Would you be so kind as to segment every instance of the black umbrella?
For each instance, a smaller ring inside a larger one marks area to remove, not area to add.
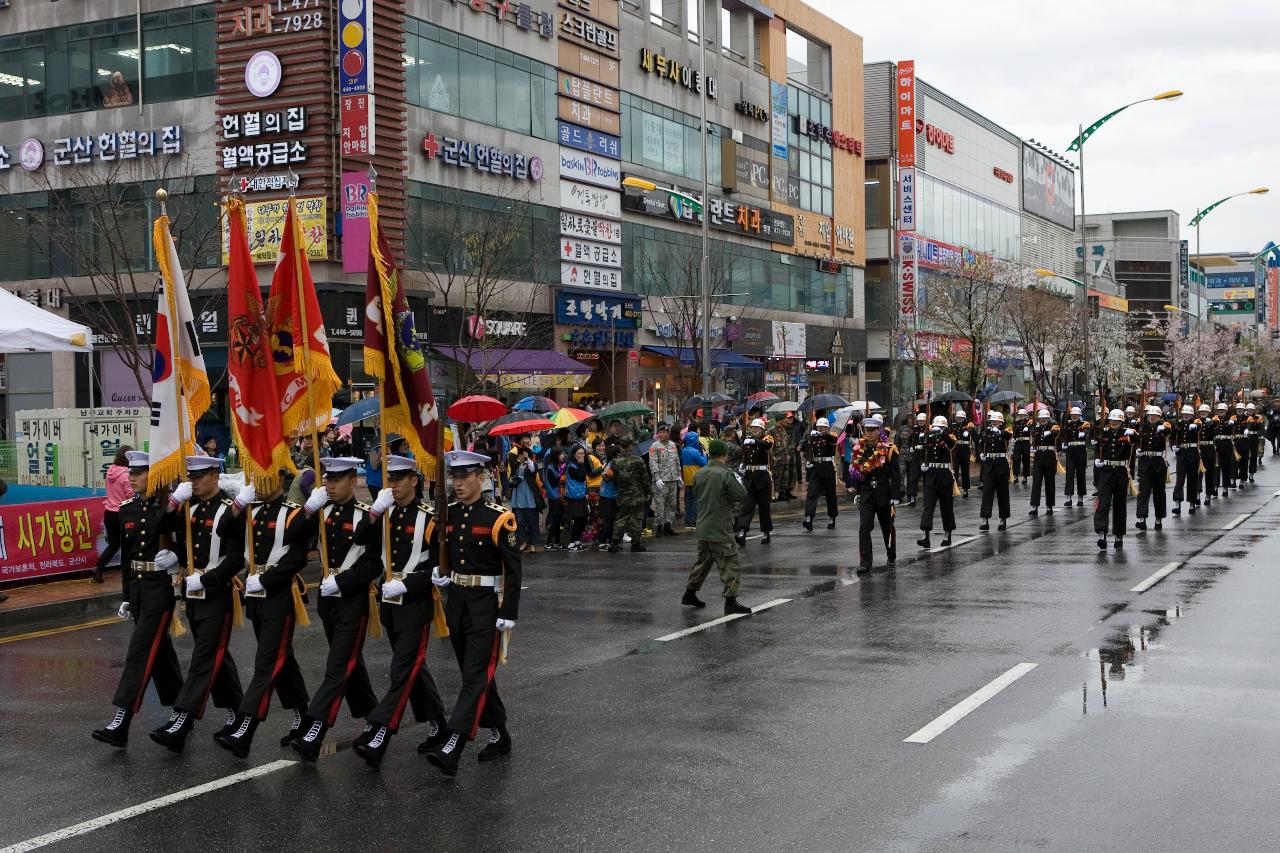
[[[800,405],[798,410],[802,413],[807,413],[819,410],[838,409],[849,405],[849,401],[837,394],[824,393],[808,396]]]
[[[945,393],[935,398],[936,402],[946,403],[967,402],[972,402],[972,396],[962,391],[954,390]]]
[[[718,392],[708,395],[694,395],[687,399],[682,406],[682,411],[688,412],[703,408],[714,408],[737,402],[734,397]]]
[[[997,404],[1009,402],[1013,402],[1018,400],[1025,399],[1025,396],[1015,391],[1000,391],[993,394],[989,397],[988,402],[992,404]]]

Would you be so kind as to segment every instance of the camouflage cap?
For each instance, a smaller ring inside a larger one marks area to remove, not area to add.
[[[722,440],[717,438],[710,441],[708,448],[708,456],[715,457],[727,455],[728,451],[728,445]]]

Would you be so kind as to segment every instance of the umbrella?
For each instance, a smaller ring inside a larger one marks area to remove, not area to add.
[[[349,424],[354,424],[364,419],[378,415],[379,411],[379,398],[371,396],[356,402],[341,412],[337,419],[335,425],[339,427]]]
[[[649,439],[639,444],[635,450],[635,455],[642,456],[648,453],[655,439]]]
[[[798,409],[801,413],[811,412],[817,410],[837,409],[849,405],[849,401],[837,394],[818,394],[807,397],[801,404]]]
[[[1259,389],[1255,389],[1250,391],[1248,396],[1252,399],[1260,399],[1265,397],[1266,395],[1265,391]]]
[[[831,417],[830,421],[833,432],[843,431],[848,422],[851,417],[856,416],[861,417],[865,410],[854,405],[850,405],[837,410]]]
[[[1014,402],[1020,400],[1025,399],[1024,395],[1014,391],[1000,391],[993,394],[989,397],[987,402],[991,404],[996,404]]]
[[[603,421],[624,418],[639,415],[649,415],[653,414],[652,410],[642,403],[634,401],[624,401],[609,405],[595,412],[594,416],[599,418]]]
[[[682,411],[691,411],[702,408],[713,408],[736,402],[733,397],[718,392],[707,396],[697,395],[692,396],[685,401],[682,407]]]
[[[935,398],[936,402],[948,403],[959,402],[971,402],[972,398],[969,394],[958,390],[954,390],[945,393]]]
[[[570,427],[582,421],[592,418],[593,414],[584,410],[573,408],[561,408],[549,415],[547,419],[553,423],[556,427]]]
[[[775,401],[780,399],[778,395],[770,391],[759,391],[747,396],[746,400],[750,402],[761,401]]]
[[[1024,407],[1024,411],[1029,412],[1033,411],[1046,410],[1050,408],[1047,404],[1042,401],[1037,401],[1028,404]]]
[[[848,403],[846,407],[850,407],[864,412],[868,411],[873,412],[884,410],[878,403],[869,400],[863,401],[859,400]]]
[[[519,412],[506,415],[491,423],[486,433],[488,436],[517,435],[556,428],[554,423],[541,415],[534,413]]]
[[[471,395],[460,399],[453,403],[447,410],[448,416],[456,421],[469,422],[482,422],[489,421],[503,417],[508,411],[507,407],[499,400],[483,395]]]
[[[529,396],[520,400],[512,407],[513,411],[520,411],[542,413],[548,413],[558,411],[561,407],[555,401],[543,396]]]
[[[800,404],[792,401],[781,401],[771,405],[766,409],[766,413],[780,417],[786,413],[796,411],[800,408]]]

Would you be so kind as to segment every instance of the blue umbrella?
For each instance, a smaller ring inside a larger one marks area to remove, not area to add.
[[[364,419],[378,415],[379,411],[379,398],[371,396],[361,400],[344,409],[338,417],[336,426],[343,426],[349,424],[354,424]]]
[[[529,396],[520,400],[512,407],[513,411],[517,411],[541,413],[550,413],[558,410],[560,406],[552,400],[544,396]]]

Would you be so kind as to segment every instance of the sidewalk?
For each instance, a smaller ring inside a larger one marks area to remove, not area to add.
[[[119,569],[106,570],[104,584],[94,583],[90,577],[34,584],[6,589],[8,600],[0,604],[0,638],[42,629],[62,627],[89,622],[114,615],[121,601],[121,593]]]

